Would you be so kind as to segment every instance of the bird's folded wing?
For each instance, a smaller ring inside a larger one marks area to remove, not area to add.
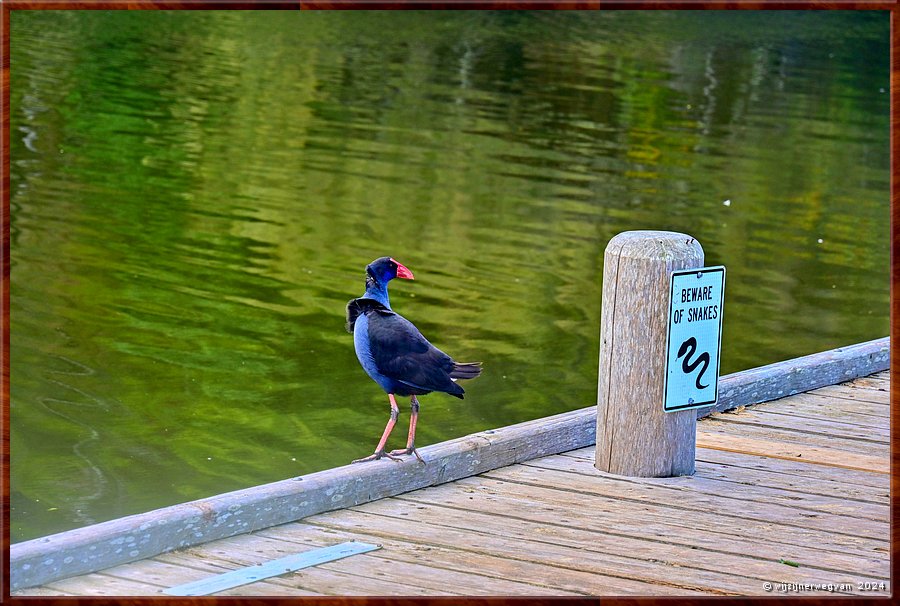
[[[368,335],[371,351],[378,370],[386,376],[414,387],[429,390],[445,390],[453,386],[448,373],[454,368],[452,359],[429,343],[412,323],[396,313],[378,313],[369,315]]]

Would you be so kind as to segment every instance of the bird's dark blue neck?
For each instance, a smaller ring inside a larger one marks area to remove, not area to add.
[[[387,283],[381,283],[369,278],[366,282],[366,290],[363,297],[377,301],[383,305],[388,309],[391,309],[388,293]]]

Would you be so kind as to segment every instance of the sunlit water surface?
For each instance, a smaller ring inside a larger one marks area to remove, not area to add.
[[[702,242],[708,263],[728,266],[722,373],[734,371],[887,335],[889,300],[888,14],[839,12],[617,13],[552,12],[362,13],[14,11],[12,15],[11,374],[12,534],[15,541],[339,465],[371,452],[387,418],[387,398],[359,367],[343,319],[345,302],[363,290],[363,267],[376,256],[392,255],[416,273],[415,282],[392,283],[392,303],[437,345],[463,361],[484,361],[484,376],[467,384],[465,401],[438,394],[423,398],[419,445],[590,405],[595,402],[603,249],[618,231],[646,228],[685,231]],[[405,441],[405,414],[391,447]]]

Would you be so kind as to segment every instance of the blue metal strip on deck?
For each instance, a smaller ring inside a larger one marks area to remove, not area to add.
[[[162,593],[178,596],[199,596],[208,595],[243,585],[346,557],[379,549],[381,546],[358,542],[346,542],[340,544],[308,551],[284,557],[261,564],[240,569],[166,589]]]

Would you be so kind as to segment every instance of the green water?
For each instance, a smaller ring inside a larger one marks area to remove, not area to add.
[[[484,361],[484,376],[467,384],[465,401],[435,393],[422,399],[418,445],[590,405],[595,402],[603,249],[623,229],[664,229],[688,232],[704,245],[707,263],[728,266],[722,368],[725,373],[887,335],[889,313],[889,21],[887,12],[551,12],[365,13],[12,11],[11,88],[11,531],[16,541],[343,464],[371,452],[388,416],[387,398],[357,363],[343,317],[345,301],[362,293],[364,264],[391,254],[414,271],[417,280],[392,282],[392,303],[437,345],[461,361]],[[391,446],[405,442],[405,413]]]

